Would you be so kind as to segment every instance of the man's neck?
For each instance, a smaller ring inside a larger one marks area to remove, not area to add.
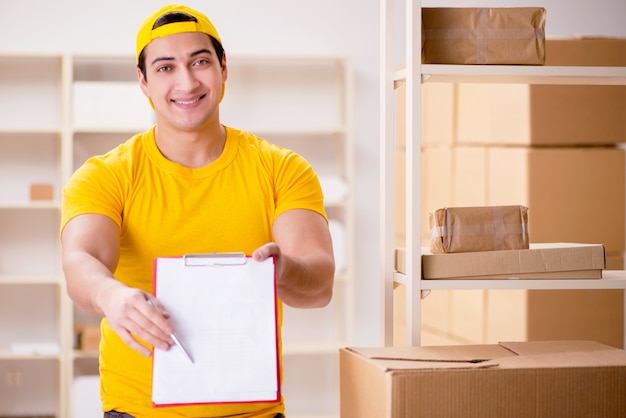
[[[197,168],[206,166],[216,160],[221,154],[224,148],[226,137],[226,128],[219,123],[217,126],[201,130],[187,131],[176,130],[175,132],[171,132],[166,129],[160,128],[158,124],[155,130],[155,138],[156,144],[162,154],[169,160],[189,168]]]

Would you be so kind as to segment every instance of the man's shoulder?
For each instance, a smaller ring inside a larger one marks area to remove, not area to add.
[[[103,162],[108,165],[125,164],[131,163],[138,158],[143,158],[146,154],[145,138],[148,132],[143,132],[136,134],[124,141],[118,144],[101,155],[94,156],[94,158],[100,159]]]
[[[230,127],[226,127],[228,137],[234,139],[240,148],[251,151],[270,154],[280,154],[291,153],[292,151],[277,144],[263,137],[249,131],[247,131]]]

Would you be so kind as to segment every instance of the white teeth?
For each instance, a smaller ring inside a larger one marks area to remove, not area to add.
[[[183,105],[187,105],[195,103],[199,101],[199,99],[195,99],[197,100],[187,101],[174,101],[177,103]]]

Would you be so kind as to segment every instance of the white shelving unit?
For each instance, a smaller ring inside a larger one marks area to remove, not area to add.
[[[0,416],[35,416],[65,418],[73,416],[75,383],[82,377],[98,375],[98,354],[75,349],[74,325],[100,322],[84,314],[67,296],[60,260],[59,230],[62,187],[72,174],[89,156],[105,152],[153,124],[153,113],[138,86],[134,58],[128,55],[0,55],[0,187]],[[285,394],[289,416],[296,418],[326,418],[339,416],[337,349],[349,344],[352,325],[353,230],[352,94],[352,70],[350,60],[335,56],[229,56],[229,78],[222,110],[223,123],[251,132],[302,154],[318,172],[325,192],[338,263],[333,302],[324,309],[298,310],[285,307],[283,330]],[[29,189],[34,182],[52,185],[53,199],[37,201],[30,200]],[[54,343],[58,348],[53,352],[22,352],[16,343],[39,344],[40,348]]]
[[[245,55],[228,57],[229,71],[225,97],[221,109],[221,117],[224,124],[249,131],[272,142],[298,152],[310,162],[320,177],[326,200],[326,210],[331,223],[337,267],[333,299],[329,306],[321,309],[305,310],[284,306],[283,330],[284,382],[283,388],[288,416],[296,418],[324,418],[337,417],[339,412],[338,362],[337,351],[351,341],[353,264],[353,221],[352,178],[353,174],[352,149],[352,71],[350,61],[343,57],[318,55],[312,56],[264,56]]]
[[[30,56],[0,56],[0,186],[0,415],[13,416],[27,415],[58,416],[62,415],[64,349],[61,324],[64,319],[60,310],[63,288],[60,271],[58,235],[57,227],[59,220],[59,186],[62,180],[59,155],[62,140],[61,93],[62,57],[52,55]],[[32,201],[30,197],[30,184],[46,183],[52,187],[53,199],[46,201]]]
[[[421,280],[420,209],[421,186],[420,181],[420,164],[421,84],[427,82],[556,84],[607,85],[626,85],[626,67],[583,67],[444,65],[421,65],[421,1],[405,0],[406,13],[405,50],[406,69],[398,71],[394,68],[394,0],[381,0],[381,148],[381,221],[382,287],[384,320],[382,333],[385,345],[393,345],[393,283],[403,283],[406,287],[406,345],[420,345],[421,325],[420,311],[422,298],[427,296],[431,290],[474,289],[626,289],[626,271],[605,271],[603,280],[425,280]],[[405,79],[407,92],[406,113],[406,247],[406,274],[396,273],[394,262],[395,233],[394,134],[394,82]],[[626,348],[626,329],[624,334]]]

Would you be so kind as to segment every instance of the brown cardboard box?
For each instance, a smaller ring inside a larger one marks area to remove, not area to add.
[[[546,11],[542,8],[523,8],[422,8],[422,62],[432,64],[516,64],[543,65],[545,61],[545,29]]]
[[[616,86],[493,84],[462,84],[457,84],[456,99],[457,128],[456,143],[463,144],[555,145],[583,145],[613,144],[626,142],[626,86]],[[546,43],[547,65],[558,66],[626,66],[626,39],[612,38],[573,38],[569,39],[548,39]]]
[[[421,87],[421,146],[446,144],[450,145],[454,143],[455,128],[454,115],[456,91],[456,84],[450,83],[424,83]],[[405,112],[400,109],[405,109],[406,103],[406,82],[400,81],[395,86],[394,92],[398,111],[396,113],[396,138],[399,140],[397,144],[400,150],[405,151],[405,146],[404,140],[405,134]]]
[[[443,206],[470,206],[505,205],[516,202],[529,208],[529,234],[532,242],[592,242],[604,244],[607,252],[612,253],[624,251],[624,234],[625,192],[625,155],[623,149],[607,147],[553,148],[462,146],[449,147],[429,147],[423,149],[421,173],[422,190],[421,203],[421,224],[422,246],[430,246],[429,216],[428,212]],[[398,194],[396,213],[397,247],[403,246],[404,232],[404,161],[402,153],[399,159],[397,180]]]
[[[47,200],[53,200],[53,188],[52,184],[30,184],[30,199],[34,201]]]
[[[623,320],[624,310],[624,290],[562,290],[556,291],[542,290],[528,291],[526,299],[527,313],[527,339],[531,340],[548,338],[561,340],[581,337],[598,340],[616,347],[624,348]],[[622,320],[615,320],[621,316]]]
[[[452,168],[456,190],[464,190],[465,195],[472,195],[475,202],[482,199],[484,205],[503,205],[513,201],[529,208],[529,231],[532,242],[590,242],[603,244],[608,252],[624,251],[625,177],[624,150],[619,148],[589,147],[537,148],[521,147],[454,147],[454,162],[464,161],[463,171],[458,164]],[[452,205],[465,205],[457,193]]]
[[[470,279],[474,278],[485,279],[600,279],[606,264],[604,245],[598,244],[559,243],[539,243],[530,245],[529,249],[495,251],[470,252],[446,254],[431,254],[424,248],[422,252],[422,278],[427,279]],[[405,254],[403,249],[396,249],[396,270],[403,273],[405,262]]]
[[[520,205],[502,206],[448,207],[429,212],[430,250],[433,254],[524,249],[529,248],[528,221],[528,208]]]
[[[99,350],[99,345],[101,337],[101,332],[99,324],[83,324],[75,326],[75,332],[78,338],[78,349],[85,351],[89,351],[94,352]]]
[[[342,418],[399,418],[430,417],[496,418],[505,417],[561,418],[614,417],[622,416],[626,408],[626,352],[591,341],[542,341],[504,343],[493,345],[414,347],[348,348],[340,349],[340,413]]]

